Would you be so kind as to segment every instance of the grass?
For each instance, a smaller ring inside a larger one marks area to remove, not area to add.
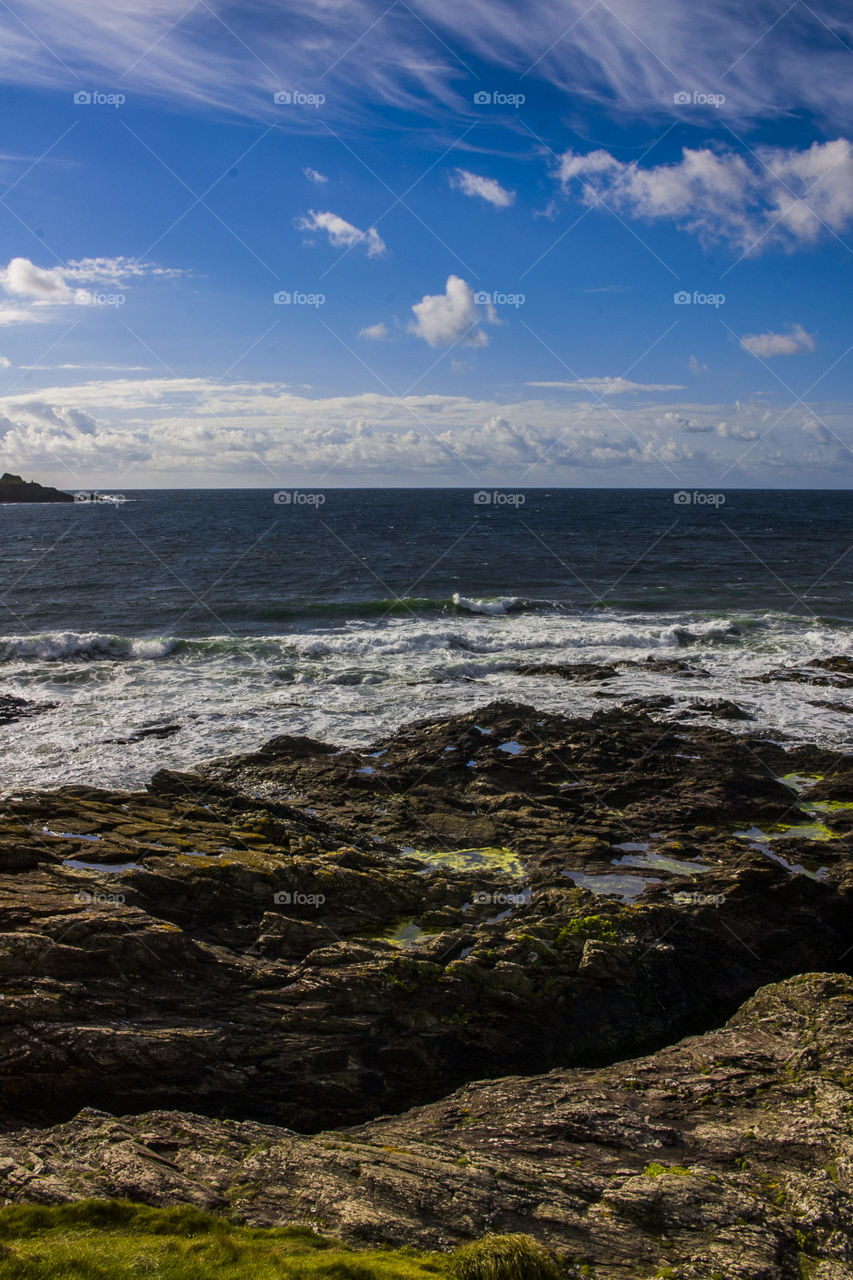
[[[0,1209],[0,1280],[131,1280],[317,1280],[469,1280],[555,1280],[560,1274],[548,1250],[525,1235],[489,1236],[446,1255],[406,1249],[352,1248],[323,1236],[308,1226],[248,1228],[188,1206],[154,1208],[120,1200],[86,1200],[54,1206],[14,1205]]]
[[[151,1277],[161,1280],[431,1280],[448,1275],[446,1261],[439,1256],[404,1250],[355,1250],[320,1236],[307,1226],[265,1229],[242,1227],[189,1207],[154,1209],[124,1201],[88,1201],[56,1206],[12,1206],[0,1210],[0,1279],[5,1280],[110,1280]]]
[[[491,1235],[458,1249],[450,1258],[450,1273],[454,1280],[558,1280],[564,1273],[549,1250],[528,1236],[522,1234]]]

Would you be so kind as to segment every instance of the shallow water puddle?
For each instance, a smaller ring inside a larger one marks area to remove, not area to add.
[[[623,875],[612,873],[595,874],[567,871],[563,871],[563,876],[570,879],[577,887],[586,889],[599,896],[616,896],[626,902],[633,903],[639,899],[649,886],[664,883],[659,879],[641,876]]]
[[[115,874],[135,870],[145,870],[140,864],[132,862],[123,864],[110,864],[92,863],[74,859],[67,859],[62,862],[63,867],[79,870],[93,871],[108,874]]]
[[[437,935],[441,930],[431,930],[423,927],[414,918],[405,918],[393,925],[381,935],[384,940],[398,946],[409,947],[417,945],[420,941]]]
[[[711,870],[710,866],[699,861],[682,860],[650,852],[638,853],[629,853],[620,858],[612,860],[612,865],[619,866],[626,866],[668,872],[674,875],[687,875],[692,876],[704,874]],[[623,848],[626,846],[613,846],[617,848]]]
[[[42,829],[43,833],[59,838],[67,839],[82,840],[93,842],[99,842],[101,838],[99,835],[67,832],[60,832],[44,827]]]
[[[758,842],[752,842],[752,847],[758,850],[771,860],[782,866],[791,874],[801,874],[818,882],[823,881],[828,873],[828,869],[824,866],[819,866],[812,870],[801,864],[792,864],[785,859],[777,852],[768,846]]]

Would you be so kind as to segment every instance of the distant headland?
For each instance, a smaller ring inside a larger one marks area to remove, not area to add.
[[[57,502],[74,502],[73,495],[48,486],[43,486],[34,481],[25,482],[20,476],[9,473],[4,473],[0,478],[0,503],[34,503]]]

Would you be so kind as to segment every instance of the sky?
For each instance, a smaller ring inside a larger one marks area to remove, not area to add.
[[[844,3],[659,0],[467,0],[286,0],[150,0],[16,0],[0,7],[0,467],[67,488],[425,486],[847,487],[853,474],[853,144],[853,11]]]

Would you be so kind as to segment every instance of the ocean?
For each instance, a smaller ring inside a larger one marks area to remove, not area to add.
[[[626,698],[668,695],[677,701],[729,697],[755,717],[726,727],[853,750],[853,722],[844,691],[796,682],[757,684],[746,677],[850,650],[853,633],[853,495],[846,492],[613,490],[328,490],[319,491],[211,490],[130,491],[72,505],[0,506],[0,692],[56,706],[1,728],[4,792],[74,783],[122,786],[142,784],[160,767],[187,768],[204,758],[254,749],[278,733],[308,734],[341,744],[362,745],[408,720],[450,714],[505,697],[572,714],[588,714]],[[625,667],[608,685],[518,674],[521,664],[638,661],[648,658],[681,658],[710,678]]]

